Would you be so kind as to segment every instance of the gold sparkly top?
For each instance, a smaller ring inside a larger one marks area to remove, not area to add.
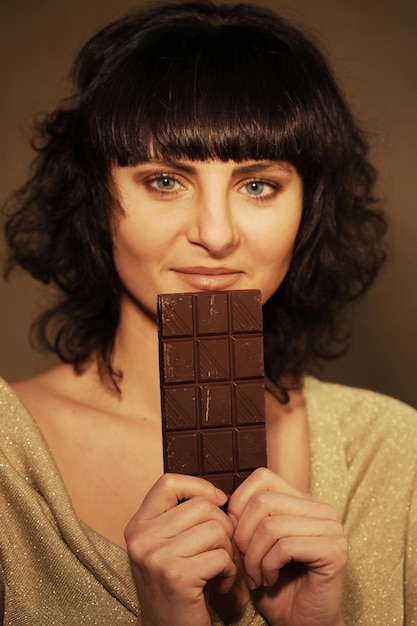
[[[417,626],[417,412],[398,401],[370,392],[324,383],[310,378],[306,380],[305,393],[309,417],[312,455],[312,496],[335,505],[343,521],[349,544],[349,560],[343,605],[344,618],[346,625],[387,626],[392,625]],[[6,383],[0,379],[0,611],[5,626],[66,626],[134,624],[140,611],[126,552],[81,523],[75,515],[69,497],[56,466],[34,421]],[[262,626],[266,623],[249,602],[235,626]],[[213,616],[213,624],[222,624]]]

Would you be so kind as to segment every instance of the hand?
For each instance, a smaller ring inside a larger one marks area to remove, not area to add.
[[[234,541],[241,554],[247,583],[256,606],[271,626],[342,626],[342,621],[340,612],[344,573],[347,557],[347,546],[342,527],[333,508],[326,504],[314,501],[308,496],[298,491],[267,469],[262,468],[255,471],[239,486],[230,499],[228,513],[235,526]]]
[[[232,587],[236,574],[231,540],[233,533],[233,525],[226,514],[219,507],[227,501],[225,494],[203,479],[182,475],[166,474],[160,478],[147,494],[140,508],[126,528],[125,537],[142,612],[141,621],[142,626],[209,626],[211,622],[207,608],[205,593],[207,581],[215,579],[220,591],[227,592]]]

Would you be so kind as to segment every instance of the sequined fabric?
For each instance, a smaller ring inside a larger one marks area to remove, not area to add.
[[[344,601],[344,618],[347,625],[387,626],[391,624],[417,626],[417,414],[405,405],[376,394],[322,383],[308,378],[305,391],[310,423],[312,454],[312,495],[335,506],[343,520],[350,547],[350,554]],[[81,523],[76,517],[55,464],[34,421],[7,385],[0,380],[0,554],[1,564],[0,587],[0,611],[5,626],[67,626],[135,624],[139,609],[126,552]],[[243,610],[236,626],[262,626],[266,623],[249,602]],[[214,615],[213,624],[222,624]]]
[[[392,625],[417,626],[417,412],[399,401],[373,392],[322,383],[307,378],[305,392],[309,417],[312,452],[312,494],[316,499],[330,503],[338,510],[349,543],[349,559],[343,604],[343,615],[347,625],[386,626]]]

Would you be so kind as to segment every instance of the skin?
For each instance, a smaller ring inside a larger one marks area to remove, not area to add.
[[[65,365],[13,386],[32,413],[56,461],[78,517],[95,530],[128,551],[142,612],[137,624],[143,626],[209,626],[208,601],[226,623],[233,620],[250,597],[271,626],[341,626],[340,608],[347,544],[333,508],[308,497],[310,477],[308,421],[302,392],[292,392],[289,404],[281,406],[270,393],[266,397],[268,467],[256,471],[232,494],[226,514],[220,508],[227,496],[200,478],[163,474],[156,315],[157,293],[201,290],[259,288],[265,302],[279,286],[288,269],[302,214],[303,184],[296,170],[287,163],[255,162],[150,162],[113,170],[114,189],[122,211],[112,232],[115,262],[123,287],[120,321],[113,348],[113,366],[123,371],[120,396],[114,394],[102,383],[93,357],[80,376]]]
[[[206,607],[207,583],[213,580],[222,593],[232,592],[237,570],[233,558],[232,536],[241,556],[246,582],[258,609],[272,626],[334,626],[341,625],[340,604],[343,587],[343,573],[346,561],[346,544],[340,524],[332,507],[315,501],[296,490],[269,470],[262,468],[253,473],[235,492],[230,499],[227,516],[218,508],[226,499],[198,478],[166,474],[151,490],[126,530],[126,539],[143,612],[138,624],[145,626],[161,624],[207,625],[211,623]],[[178,506],[178,498],[188,500]]]
[[[342,529],[332,508],[312,500],[269,470],[264,469],[256,472],[237,489],[230,500],[227,516],[218,508],[227,498],[204,481],[191,477],[165,476],[156,483],[127,527],[125,534],[143,613],[140,623],[144,626],[161,624],[208,625],[210,621],[206,606],[209,581],[215,581],[216,592],[235,594],[238,606],[247,596],[247,590],[236,584],[237,570],[233,555],[235,545],[241,557],[247,588],[252,591],[257,605],[270,624],[333,626],[341,624],[340,607],[346,551]],[[126,291],[125,302],[133,302],[153,316],[157,293],[164,292],[221,289],[258,288],[265,302],[283,280],[288,268],[302,213],[302,181],[293,167],[283,163],[238,163],[210,161],[202,163],[149,163],[114,170],[114,180],[124,214],[114,234],[115,262]],[[293,562],[300,564],[296,572]]]
[[[257,162],[239,163],[214,161],[165,163],[152,161],[132,167],[115,168],[113,176],[124,216],[119,222],[113,236],[115,264],[126,291],[126,295],[154,315],[157,293],[203,290],[259,288],[265,301],[270,297],[286,274],[300,222],[302,209],[302,181],[294,168],[285,163]]]

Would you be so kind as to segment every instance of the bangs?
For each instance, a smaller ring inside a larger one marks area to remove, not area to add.
[[[104,66],[105,80],[96,80],[97,87],[91,92],[87,115],[90,139],[95,150],[107,160],[120,166],[132,165],[148,160],[153,156],[194,160],[216,159],[242,161],[250,159],[285,160],[298,167],[300,154],[304,149],[308,118],[305,101],[308,90],[302,68],[294,66],[296,56],[277,37],[248,26],[197,27],[192,26],[159,33],[157,41],[153,32],[148,46],[145,41],[113,64],[111,72]]]

